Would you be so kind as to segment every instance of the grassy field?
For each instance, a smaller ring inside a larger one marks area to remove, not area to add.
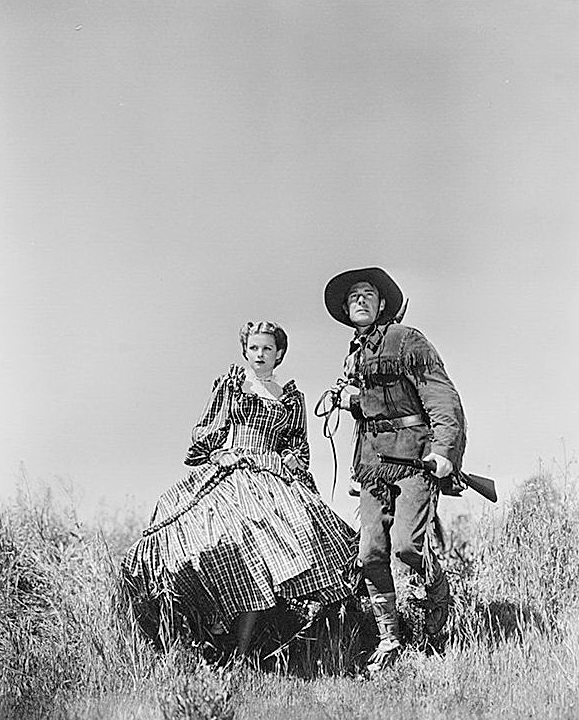
[[[143,519],[130,515],[95,529],[79,526],[73,507],[56,502],[50,489],[31,491],[24,483],[17,498],[0,512],[0,719],[7,720],[43,718],[123,720],[133,719],[298,720],[336,718],[347,720],[490,718],[579,718],[579,504],[573,477],[537,476],[526,481],[500,517],[457,518],[447,532],[447,545],[441,556],[452,583],[454,602],[446,634],[432,646],[423,639],[420,614],[408,600],[418,589],[411,578],[400,578],[400,605],[406,642],[401,659],[377,679],[369,680],[359,671],[372,640],[373,624],[365,611],[324,618],[287,649],[267,661],[211,663],[203,650],[190,641],[176,642],[165,652],[158,652],[138,632],[124,603],[118,573],[118,559],[139,533]]]

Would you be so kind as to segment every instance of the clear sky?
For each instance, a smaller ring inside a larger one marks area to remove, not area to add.
[[[131,0],[2,0],[0,32],[0,486],[7,493],[23,465],[31,478],[71,478],[86,508],[103,499],[114,509],[133,496],[146,505],[181,475],[191,427],[206,400],[213,378],[240,359],[237,330],[246,320],[274,319],[286,327],[291,345],[280,375],[295,378],[307,397],[314,472],[326,497],[332,481],[331,451],[312,412],[317,396],[338,377],[351,332],[328,317],[321,300],[329,277],[348,268],[379,264],[392,274],[410,299],[405,323],[420,328],[437,347],[462,396],[471,428],[465,469],[495,476],[503,496],[541,466],[573,458],[579,446],[579,407],[577,401],[579,229],[579,4],[573,0],[384,0],[370,2]],[[345,421],[339,432],[340,476],[335,506],[348,517],[355,507],[346,494],[352,425]],[[467,499],[447,501],[465,508]]]

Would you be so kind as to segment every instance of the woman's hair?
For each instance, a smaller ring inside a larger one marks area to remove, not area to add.
[[[277,351],[281,351],[281,355],[274,365],[277,366],[282,362],[288,347],[288,340],[287,335],[281,326],[275,323],[264,321],[257,322],[259,323],[248,322],[241,328],[239,333],[243,357],[247,360],[247,345],[249,336],[259,333],[268,334],[273,336],[276,346]]]

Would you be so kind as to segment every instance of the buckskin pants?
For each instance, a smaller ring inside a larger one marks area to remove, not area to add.
[[[437,491],[433,490],[431,484],[421,473],[395,481],[400,491],[394,502],[394,516],[392,517],[392,508],[385,505],[382,499],[362,487],[360,494],[360,541],[358,558],[363,568],[364,576],[371,581],[380,592],[385,593],[394,592],[394,587],[390,560],[393,555],[423,577],[431,577],[437,572],[438,562],[430,549],[430,541],[434,532],[434,520],[436,509]]]

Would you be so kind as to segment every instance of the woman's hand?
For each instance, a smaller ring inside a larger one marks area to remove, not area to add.
[[[211,452],[209,459],[210,463],[224,468],[231,467],[239,462],[239,456],[233,451],[229,449],[220,448]]]
[[[301,462],[292,451],[288,451],[282,456],[282,461],[287,468],[292,471],[303,469],[302,463]]]

